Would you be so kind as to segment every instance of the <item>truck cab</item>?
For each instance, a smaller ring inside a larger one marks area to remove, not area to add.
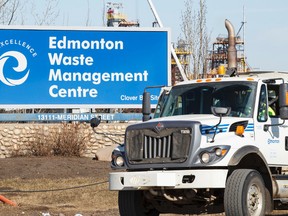
[[[288,74],[277,72],[254,72],[250,74],[246,73],[235,77],[220,77],[187,81],[179,83],[172,87],[164,87],[152,118],[150,115],[149,95],[143,99],[143,122],[127,126],[124,144],[113,150],[111,166],[116,172],[110,172],[110,190],[119,190],[119,210],[121,215],[158,215],[162,213],[196,214],[225,212],[226,215],[263,215],[274,210],[274,204],[284,204],[288,197],[288,159],[288,135],[287,131],[288,123],[284,120],[288,119]]]

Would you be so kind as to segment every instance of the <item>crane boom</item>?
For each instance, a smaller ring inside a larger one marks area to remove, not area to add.
[[[172,45],[171,43],[170,47],[171,45],[171,53],[179,69],[181,75],[184,81],[187,81],[188,80],[186,75],[180,62],[177,56],[173,46]],[[147,0],[150,7],[154,16],[160,27],[163,27],[163,25],[159,16],[155,8],[153,2],[152,4],[152,0]]]

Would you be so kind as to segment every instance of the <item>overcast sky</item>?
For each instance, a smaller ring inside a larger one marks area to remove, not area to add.
[[[230,20],[234,27],[237,34],[243,20],[243,7],[245,14],[245,40],[246,46],[245,50],[248,62],[252,68],[259,70],[271,70],[288,71],[288,36],[288,0],[274,0],[276,1],[267,0],[206,0],[207,8],[207,29],[211,34],[211,44],[219,34],[228,35],[224,23],[226,19]],[[141,27],[151,27],[154,20],[155,20],[147,0],[96,0],[59,0],[59,7],[60,13],[55,25],[85,26],[88,19],[90,26],[103,26],[103,10],[106,2],[113,2],[122,3],[123,7],[122,11],[127,15],[129,20],[139,20]],[[185,11],[184,4],[185,0],[152,0],[164,26],[171,28],[172,36],[172,42],[176,42],[181,33],[181,13]],[[193,6],[197,10],[198,0],[194,0]],[[240,35],[243,37],[243,30]]]

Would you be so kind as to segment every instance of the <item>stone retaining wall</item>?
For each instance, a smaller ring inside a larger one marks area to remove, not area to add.
[[[58,131],[61,130],[61,123],[55,124],[49,124],[27,123],[23,124],[13,123],[6,124],[2,123],[4,124],[0,124],[0,158],[10,157],[16,154],[21,155],[29,154],[31,150],[30,144],[36,139],[40,136],[45,136],[50,137],[54,135],[50,133],[60,132]],[[114,144],[121,143],[123,142],[124,136],[115,136],[111,135],[95,134],[89,124],[85,123],[81,123],[79,129],[80,133],[84,134],[85,138],[86,147],[84,152],[82,156],[87,157],[94,157],[98,150]],[[101,133],[120,134],[124,134],[128,123],[102,123],[96,128],[95,128],[97,132]]]

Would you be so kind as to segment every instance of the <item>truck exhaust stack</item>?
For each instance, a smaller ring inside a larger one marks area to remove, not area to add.
[[[226,74],[230,76],[235,76],[237,73],[237,52],[235,44],[236,44],[235,37],[235,33],[234,28],[230,21],[226,19],[225,22],[225,26],[228,32],[228,66]]]

